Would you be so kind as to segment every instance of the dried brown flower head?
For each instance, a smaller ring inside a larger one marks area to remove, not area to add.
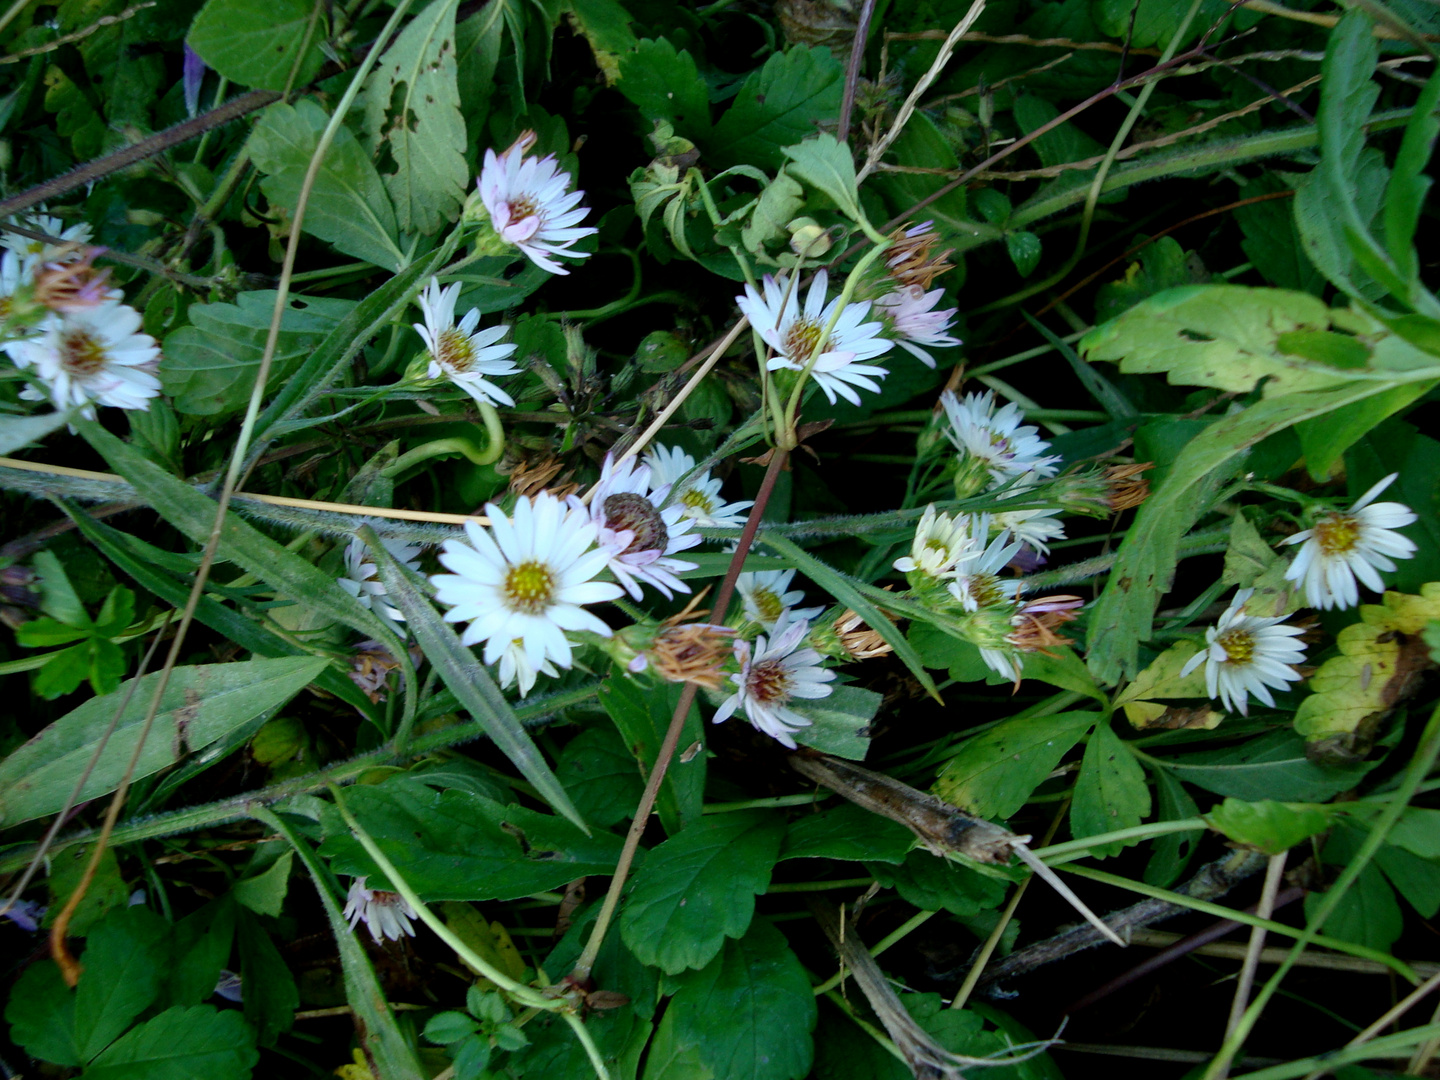
[[[891,646],[853,610],[847,609],[833,622],[833,628],[841,646],[851,660],[864,660],[885,655],[893,651]]]
[[[54,311],[73,312],[98,306],[111,298],[112,289],[109,283],[110,268],[97,269],[93,264],[96,257],[104,252],[103,248],[83,248],[78,245],[66,245],[83,254],[79,260],[63,261],[63,257],[42,266],[35,274],[34,295],[37,302]]]
[[[932,255],[932,251],[941,240],[928,221],[918,226],[906,225],[889,234],[892,245],[886,252],[888,273],[903,286],[917,285],[927,291],[931,289],[934,279],[954,267],[947,260],[954,248],[947,249],[938,255]]]
[[[1136,507],[1143,503],[1150,493],[1149,482],[1141,474],[1154,467],[1154,462],[1137,462],[1123,465],[1116,465],[1105,468],[1103,478],[1109,486],[1108,501],[1111,509],[1116,512]]]
[[[547,456],[536,461],[522,460],[512,469],[509,489],[515,494],[532,498],[546,489],[557,498],[563,499],[579,490],[580,484],[567,482],[554,487],[549,486],[559,475],[565,466],[559,457]],[[568,481],[572,473],[566,472],[564,480]]]
[[[1007,637],[1009,643],[1022,651],[1047,653],[1048,649],[1070,644],[1073,640],[1055,633],[1055,629],[1077,618],[1078,609],[1085,603],[1082,598],[1070,595],[1056,595],[1036,599],[1025,604],[1011,619],[1013,629]]]
[[[732,655],[733,630],[704,623],[668,623],[657,633],[645,656],[660,678],[673,682],[690,682],[709,689],[720,690],[725,681],[724,666]]]

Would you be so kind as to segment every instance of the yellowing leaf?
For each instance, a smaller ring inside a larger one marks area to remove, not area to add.
[[[1222,577],[1222,583],[1253,589],[1254,594],[1243,608],[1247,613],[1263,617],[1276,617],[1291,614],[1299,605],[1298,591],[1284,576],[1290,561],[1277,553],[1243,514],[1237,514],[1232,522]]]
[[[473,905],[460,902],[446,902],[439,905],[440,912],[448,927],[482,958],[499,970],[517,980],[523,978],[526,966],[504,926],[498,921],[488,923]],[[471,967],[477,975],[482,973]],[[461,961],[470,967],[462,956]]]
[[[1180,674],[1185,664],[1200,651],[1200,644],[1193,641],[1181,641],[1170,647],[1137,676],[1117,697],[1116,704],[1122,706],[1130,722],[1136,729],[1157,728],[1198,727],[1209,729],[1218,725],[1224,714],[1207,706],[1199,709],[1183,709],[1160,704],[1164,700],[1202,698],[1207,697],[1203,664],[1184,677]]]
[[[1361,605],[1361,622],[1344,628],[1336,638],[1341,655],[1328,660],[1308,681],[1313,694],[1302,702],[1294,720],[1295,730],[1307,739],[1309,756],[1325,759],[1350,760],[1367,752],[1380,720],[1389,709],[1412,692],[1421,673],[1433,665],[1421,633],[1431,619],[1440,617],[1440,582],[1423,585],[1420,596],[1386,591],[1380,605]]]

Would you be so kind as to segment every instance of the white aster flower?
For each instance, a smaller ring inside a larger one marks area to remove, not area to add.
[[[365,543],[357,537],[350,540],[345,553],[345,576],[339,579],[339,586],[357,599],[361,605],[374,611],[384,619],[394,622],[405,622],[404,614],[381,598],[387,595],[386,587],[379,579],[378,568]],[[421,547],[406,545],[399,541],[382,539],[382,543],[389,554],[412,570],[418,569]]]
[[[477,188],[495,232],[503,241],[514,246],[538,266],[553,274],[566,275],[570,272],[550,256],[584,259],[590,253],[571,250],[577,241],[598,231],[592,227],[576,227],[589,210],[577,205],[585,193],[579,190],[566,194],[572,179],[569,173],[559,169],[554,154],[538,159],[524,155],[537,139],[534,131],[526,131],[500,155],[487,148]]]
[[[959,514],[953,518],[947,513],[937,513],[935,505],[930,503],[925,509],[914,536],[911,554],[897,559],[893,565],[895,569],[908,574],[917,571],[933,578],[954,578],[961,566],[982,555],[986,534],[973,532],[977,520],[973,515]],[[982,527],[988,531],[988,517],[981,517]]]
[[[88,223],[82,222],[66,228],[60,219],[43,213],[43,209],[36,215],[23,215],[10,218],[9,223],[59,238],[64,244],[50,243],[0,229],[0,246],[35,264],[80,257],[78,250],[65,248],[65,244],[87,245],[94,235]]]
[[[454,573],[432,576],[438,601],[451,607],[444,617],[448,621],[469,623],[461,638],[466,646],[485,641],[484,663],[495,664],[507,648],[519,640],[529,666],[539,671],[548,660],[563,669],[572,666],[572,651],[565,630],[586,630],[609,637],[609,627],[581,606],[613,600],[622,594],[615,584],[591,580],[606,566],[607,554],[594,548],[597,532],[587,513],[571,510],[548,492],[517,501],[513,520],[492,504],[487,504],[488,530],[469,520],[464,526],[469,543],[457,539],[445,541],[439,562]]]
[[[344,914],[353,932],[358,922],[364,922],[373,940],[379,944],[383,939],[398,940],[403,936],[415,936],[411,919],[418,918],[417,912],[404,897],[397,893],[366,888],[366,877],[362,876],[353,880],[348,893]]]
[[[158,396],[162,385],[154,373],[161,353],[153,337],[140,332],[141,317],[132,307],[110,301],[101,305],[48,318],[33,337],[0,345],[18,367],[32,370],[47,385],[48,395],[30,387],[20,393],[26,400],[51,400],[58,410],[91,403],[147,411],[149,399]],[[82,415],[94,419],[94,407],[87,407]]]
[[[808,621],[787,617],[777,622],[769,642],[763,635],[757,638],[753,647],[747,642],[737,639],[733,653],[742,670],[729,677],[738,690],[721,704],[713,718],[716,723],[723,722],[740,710],[753,725],[790,749],[797,748],[791,732],[811,725],[811,721],[790,709],[787,704],[794,698],[814,699],[829,696],[833,689],[826,684],[835,679],[835,673],[821,667],[821,655],[810,647],[800,647],[809,631]]]
[[[670,488],[669,501],[681,507],[684,516],[694,520],[698,525],[719,528],[742,528],[752,501],[726,502],[721,495],[722,481],[711,477],[708,470],[691,477],[678,489],[675,485],[694,471],[697,462],[682,449],[653,444],[642,460],[651,468],[653,486]]]
[[[1035,509],[1008,511],[998,511],[991,514],[991,527],[993,531],[1006,530],[1015,538],[1039,553],[1049,555],[1049,541],[1066,538],[1065,524],[1058,517],[1063,511],[1057,508],[1039,508]]]
[[[888,323],[897,344],[931,368],[937,367],[934,358],[923,346],[936,347],[953,347],[962,344],[961,340],[947,333],[958,310],[954,308],[941,311],[933,310],[943,295],[943,289],[936,289],[927,293],[920,285],[910,285],[890,292],[875,301],[876,314]]]
[[[736,298],[738,306],[774,352],[766,368],[802,371],[811,359],[840,302],[838,298],[826,304],[828,275],[823,269],[816,274],[802,310],[797,295],[798,289],[767,274],[762,281],[763,295],[747,284],[744,296]],[[868,301],[846,305],[829,336],[824,351],[816,356],[810,374],[833,405],[837,395],[858,406],[861,398],[852,387],[857,386],[878,393],[881,387],[868,376],[886,377],[886,368],[860,363],[889,351],[894,343],[880,335],[883,328],[880,322],[863,322],[871,307]]]
[[[424,324],[412,324],[424,341],[429,352],[428,379],[446,377],[479,402],[514,406],[513,398],[483,376],[517,375],[521,370],[509,359],[516,349],[516,344],[495,344],[509,329],[503,324],[475,332],[481,313],[473,308],[456,326],[454,314],[461,283],[457,282],[442,290],[437,279],[433,279],[417,299],[424,318]]]
[[[558,677],[558,672],[548,660],[539,664],[538,668],[531,665],[528,660],[521,639],[516,639],[507,646],[501,656],[498,667],[498,679],[501,689],[507,689],[518,682],[520,697],[526,697],[535,684],[540,673],[552,678]]]
[[[1243,607],[1253,593],[1253,589],[1238,590],[1229,607],[1206,633],[1207,646],[1189,660],[1180,673],[1183,678],[1204,662],[1208,697],[1219,699],[1226,709],[1248,716],[1248,696],[1252,694],[1265,705],[1275,707],[1268,686],[1286,690],[1289,684],[1303,678],[1292,666],[1304,660],[1305,646],[1295,638],[1304,632],[1300,627],[1278,625],[1288,616],[1261,617],[1244,614]]]
[[[965,475],[967,463],[987,473],[992,484],[1002,484],[1019,477],[1047,478],[1055,474],[1059,456],[1046,456],[1050,444],[1038,436],[1038,428],[1022,424],[1023,416],[1018,406],[1011,402],[996,411],[994,393],[968,394],[961,401],[952,391],[945,391],[940,398],[948,419],[947,435],[962,455],[961,475]]]
[[[691,589],[675,574],[697,568],[697,564],[669,557],[677,552],[698,545],[703,537],[689,533],[695,522],[685,517],[679,504],[660,508],[670,490],[665,485],[652,490],[650,468],[631,457],[617,464],[607,455],[588,510],[597,528],[598,546],[605,552],[611,572],[636,601],[642,597],[640,582],[647,582],[669,598],[676,592],[688,593]],[[578,498],[572,505],[581,507]]]
[[[1417,521],[1417,515],[1403,504],[1395,502],[1373,503],[1374,499],[1398,478],[1394,472],[1374,485],[1346,512],[1332,512],[1321,517],[1314,526],[1286,539],[1283,544],[1304,544],[1286,572],[1285,579],[1302,582],[1307,605],[1323,609],[1353,607],[1359,602],[1356,578],[1374,591],[1383,592],[1385,587],[1376,570],[1395,571],[1394,558],[1409,558],[1416,552],[1416,543],[1394,530]]]
[[[742,573],[737,577],[736,588],[740,595],[745,616],[772,631],[782,618],[809,621],[825,611],[822,606],[791,610],[795,604],[803,602],[805,595],[802,590],[789,588],[797,570],[791,569]]]
[[[1021,587],[1020,579],[1001,579],[999,575],[1021,549],[1024,544],[1010,541],[1009,531],[1001,531],[981,554],[965,563],[946,588],[968,613],[1009,603],[1017,597]],[[973,527],[976,537],[983,537],[990,531],[987,516],[982,515]]]

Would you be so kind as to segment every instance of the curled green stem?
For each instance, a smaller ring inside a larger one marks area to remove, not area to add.
[[[477,402],[486,437],[486,444],[482,450],[469,437],[457,436],[433,440],[411,449],[382,471],[383,477],[392,478],[401,475],[409,469],[431,458],[459,453],[477,466],[492,465],[500,459],[504,451],[505,437],[498,413],[489,402]]]

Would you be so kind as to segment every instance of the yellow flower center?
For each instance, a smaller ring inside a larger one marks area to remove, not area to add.
[[[1342,555],[1352,550],[1356,544],[1360,534],[1359,522],[1355,517],[1344,514],[1332,514],[1317,522],[1313,531],[1313,535],[1322,552],[1328,556]]]
[[[761,620],[765,622],[772,622],[776,620],[784,609],[781,597],[773,591],[765,588],[759,588],[754,591],[751,598],[755,608]]]
[[[786,354],[791,361],[798,364],[805,364],[817,347],[823,332],[823,327],[818,323],[801,317],[793,323],[784,340]]]
[[[453,327],[442,332],[438,337],[435,358],[442,368],[454,373],[466,373],[474,363],[475,354],[470,337]]]
[[[541,614],[553,602],[555,588],[555,578],[549,567],[545,563],[533,560],[513,566],[506,575],[503,588],[506,601],[512,610],[532,615]]]
[[[988,573],[978,573],[968,577],[967,586],[970,594],[980,608],[994,607],[1006,603],[1007,598],[998,577]]]
[[[1251,662],[1255,652],[1255,640],[1250,631],[1240,628],[1235,628],[1226,631],[1217,637],[1217,642],[1225,650],[1227,663],[1244,665]]]
[[[93,337],[88,331],[76,329],[68,332],[62,336],[60,344],[61,368],[73,377],[84,378],[95,374],[104,369],[109,359],[102,344]]]
[[[708,516],[714,512],[715,502],[702,492],[692,488],[684,491],[678,500],[687,508],[698,511]]]

